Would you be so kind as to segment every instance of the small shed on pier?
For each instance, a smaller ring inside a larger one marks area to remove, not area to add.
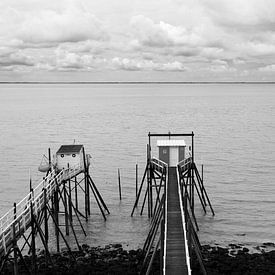
[[[184,140],[174,140],[168,139],[170,140],[159,140],[157,141],[157,145],[159,149],[159,159],[164,162],[168,164],[169,167],[173,167],[177,166],[178,163],[185,158],[185,152],[186,144]]]
[[[75,145],[62,145],[56,153],[56,167],[58,170],[62,170],[64,168],[68,168],[68,165],[73,168],[74,167],[79,166],[79,168],[84,168],[83,156],[84,146],[82,145],[77,145],[73,144]]]

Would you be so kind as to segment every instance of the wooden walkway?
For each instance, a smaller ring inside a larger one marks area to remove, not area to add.
[[[76,167],[64,169],[57,173],[56,173],[55,169],[45,178],[28,194],[16,205],[16,208],[11,208],[5,215],[0,218],[0,258],[4,256],[9,250],[12,245],[13,245],[14,239],[18,239],[27,231],[31,224],[31,205],[32,205],[34,213],[37,217],[47,202],[52,198],[53,194],[56,189],[57,185],[61,185],[63,181],[74,177],[83,171],[79,166],[74,166]]]
[[[167,225],[165,235],[166,233],[165,240],[166,245],[165,256],[165,274],[170,275],[184,274],[188,274],[188,270],[186,253],[185,244],[185,236],[183,228],[182,216],[180,204],[180,200],[178,190],[178,185],[177,172],[176,167],[170,167],[168,171],[167,196],[167,217],[166,221]]]

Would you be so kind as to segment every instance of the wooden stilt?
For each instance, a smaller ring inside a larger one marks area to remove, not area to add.
[[[79,214],[82,214],[80,213],[79,212],[74,205],[72,201],[71,202],[72,209],[73,209],[79,223],[81,227],[82,231],[85,236],[87,235],[85,231],[81,221],[79,217]],[[84,215],[83,217],[85,218]]]
[[[99,200],[103,206],[105,210],[106,210],[109,215],[110,213],[107,206],[104,201],[95,184],[92,179],[90,175],[88,175],[90,182],[91,186],[92,184],[93,189],[96,193]]]
[[[58,221],[56,219],[55,215],[51,214],[51,213],[48,206],[47,205],[50,214],[57,230],[58,230],[58,232],[62,238],[66,246],[68,251],[73,259],[76,260],[74,255],[71,253],[71,249],[65,237],[59,227]],[[59,250],[58,251],[59,253]]]
[[[131,214],[131,218],[133,215],[134,211],[137,206],[141,193],[145,179],[147,171],[148,164],[147,162],[147,165],[146,165],[142,180],[140,186],[137,197],[134,204]]]
[[[44,214],[44,226],[45,238],[45,242],[47,246],[48,244],[49,237],[48,228],[48,217],[46,205],[47,204],[46,195],[46,190],[47,189],[43,188],[44,204],[43,202],[44,206],[43,205]]]
[[[31,211],[31,237],[32,235],[31,243],[31,247],[32,263],[32,270],[33,274],[37,274],[36,256],[36,252],[35,239],[35,230],[34,215],[33,204],[31,201],[30,205]]]
[[[101,205],[97,196],[97,195],[94,190],[91,184],[89,183],[91,182],[88,182],[90,187],[91,187],[91,189],[93,193],[97,203],[103,216],[105,221],[106,221],[106,217]]]
[[[56,190],[54,191],[53,200],[54,206],[53,208],[55,229],[56,242],[56,246],[57,252],[60,252],[59,235],[59,224],[58,205],[58,191]],[[56,188],[58,188],[57,185]]]
[[[66,185],[64,181],[63,183],[63,188],[64,192],[63,190],[64,199],[63,204],[64,204],[65,220],[65,229],[66,235],[69,235],[69,220],[68,207],[67,198]]]
[[[121,194],[121,186],[120,173],[120,169],[118,169],[118,179],[119,193],[119,199],[121,200],[122,199]]]
[[[68,223],[70,226],[72,231],[77,245],[79,250],[81,249],[81,246],[79,244],[74,228],[72,222],[72,218],[71,220],[69,216],[68,218]],[[66,205],[66,201],[65,199],[68,194],[67,190],[65,188],[64,191],[64,197],[63,199],[62,192],[61,193],[59,189],[59,194],[62,201],[64,205]],[[84,230],[85,235],[86,237],[86,234]],[[80,225],[82,226],[81,222]]]
[[[78,211],[78,194],[77,190],[78,184],[77,183],[77,179],[75,176],[75,189],[74,187],[75,195],[75,206]]]
[[[71,185],[71,181],[69,178],[68,182],[69,186],[68,201],[69,203],[68,204],[69,208],[68,206],[69,210],[68,208],[69,212],[69,218],[72,222],[72,194]]]

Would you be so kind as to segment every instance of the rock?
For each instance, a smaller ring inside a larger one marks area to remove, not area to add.
[[[275,247],[275,244],[272,242],[267,242],[263,243],[264,246],[268,246]]]
[[[116,248],[121,248],[123,246],[120,244],[113,244],[113,247]]]

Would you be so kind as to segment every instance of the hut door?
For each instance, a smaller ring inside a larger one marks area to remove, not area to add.
[[[178,163],[178,155],[179,155],[178,151],[178,147],[170,147],[170,151],[169,166],[172,167],[176,167]]]
[[[169,164],[169,147],[159,147],[159,159],[165,162],[165,163]]]

